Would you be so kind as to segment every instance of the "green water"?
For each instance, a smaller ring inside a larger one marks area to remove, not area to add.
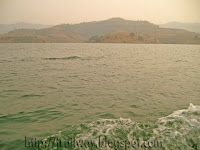
[[[200,105],[200,46],[196,45],[156,45],[134,44],[0,44],[0,145],[0,149],[20,149],[24,148],[24,140],[25,136],[40,139],[66,131],[70,135],[80,134],[80,137],[84,137],[80,132],[86,133],[87,130],[76,131],[82,123],[87,127],[91,122],[104,119],[110,119],[129,118],[134,124],[146,124],[152,128],[142,134],[138,130],[138,135],[151,134],[149,137],[158,137],[152,135],[158,118],[164,117],[176,110],[186,109],[191,102],[196,106]],[[188,130],[188,132],[194,132],[199,136],[198,128],[193,130]],[[124,133],[116,137],[126,138],[127,134]],[[67,131],[74,127],[74,134]],[[193,138],[194,147],[197,142]]]

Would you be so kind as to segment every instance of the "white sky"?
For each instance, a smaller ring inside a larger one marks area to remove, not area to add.
[[[200,0],[0,0],[0,24],[23,22],[46,24],[76,23],[103,20],[115,17],[119,17],[130,20],[146,20],[156,24],[160,24],[172,21],[187,22],[200,22]]]

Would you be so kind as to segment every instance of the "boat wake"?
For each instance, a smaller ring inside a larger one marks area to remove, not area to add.
[[[89,123],[85,124],[81,124],[77,126],[71,126],[67,129],[65,131],[61,131],[57,134],[43,139],[43,142],[56,149],[100,149],[134,149],[148,148],[155,149],[167,149],[195,150],[200,149],[200,107],[190,104],[189,109],[180,110],[176,111],[170,115],[159,119],[154,125],[142,124],[134,122],[129,119],[122,119],[124,118],[116,119],[107,119],[99,120]],[[52,143],[52,138],[57,139],[56,144],[55,143],[55,139]],[[45,145],[41,145],[41,148],[45,149]],[[61,142],[65,144],[61,145]]]

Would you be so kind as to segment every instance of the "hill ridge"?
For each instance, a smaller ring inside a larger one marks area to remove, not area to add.
[[[147,43],[145,41],[152,41],[149,43],[157,43],[170,44],[200,44],[200,35],[197,33],[191,32],[181,29],[160,28],[159,26],[144,20],[135,21],[131,20],[126,20],[122,18],[111,18],[106,20],[101,21],[85,22],[77,24],[64,24],[56,25],[52,27],[41,29],[18,29],[11,31],[6,34],[0,36],[0,43],[33,43],[35,42],[40,43],[44,42],[57,43],[76,43],[91,42],[91,38],[95,36],[103,36],[108,38],[108,33],[112,38],[112,33],[117,33],[119,38],[126,38],[130,42],[137,42],[129,37],[127,36],[133,33],[137,36],[143,37],[144,40],[139,42],[143,43]],[[117,39],[114,41],[123,42],[128,42],[123,39]],[[126,36],[122,36],[122,34],[126,33]],[[108,43],[113,41],[106,40]],[[99,41],[106,41],[104,40],[96,40]]]

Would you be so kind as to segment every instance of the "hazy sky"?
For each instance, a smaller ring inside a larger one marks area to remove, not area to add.
[[[160,24],[165,23],[170,21],[191,22],[200,22],[200,0],[0,0],[0,24],[23,22],[46,24],[75,23],[93,21],[104,20],[110,18],[117,17],[121,17],[125,19],[134,20],[145,20],[149,21],[153,23]]]

